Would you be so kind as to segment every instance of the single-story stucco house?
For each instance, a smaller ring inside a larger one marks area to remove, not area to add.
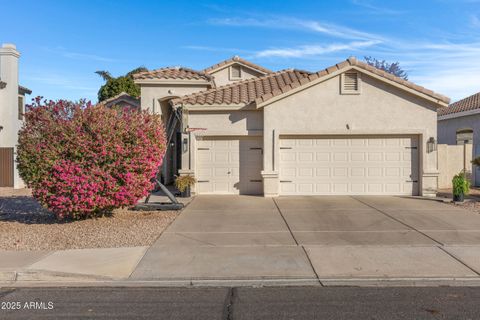
[[[200,71],[178,67],[161,69],[135,74],[135,82],[141,86],[141,108],[162,114],[168,131],[174,131],[164,167],[164,179],[168,183],[174,175],[194,175],[197,181],[192,191],[198,194],[255,194],[267,196],[290,195],[434,195],[437,189],[438,177],[436,144],[437,136],[437,108],[448,106],[449,98],[368,65],[353,57],[318,72],[290,69],[274,72],[240,58],[235,57]],[[179,121],[175,128],[170,125],[176,116]]]
[[[16,46],[12,44],[3,44],[0,50],[0,187],[5,187],[24,188],[24,183],[20,177],[15,162],[16,147],[18,142],[18,133],[23,123],[23,117],[25,106],[25,95],[31,94],[31,90],[23,86],[19,85],[19,67],[18,63],[20,54],[16,49]]]
[[[472,153],[472,159],[480,155],[480,92],[453,103],[447,108],[442,108],[438,110],[438,140],[439,144],[454,145],[473,144]],[[474,182],[476,186],[480,186],[480,167],[476,167],[474,174]]]

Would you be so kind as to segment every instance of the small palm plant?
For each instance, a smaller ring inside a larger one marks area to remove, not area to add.
[[[461,172],[453,177],[452,182],[453,200],[456,202],[463,202],[464,200],[464,195],[468,195],[470,188],[470,183],[466,176],[465,172],[461,170]]]

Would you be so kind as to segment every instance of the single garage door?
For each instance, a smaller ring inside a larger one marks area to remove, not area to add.
[[[331,194],[348,195],[418,195],[418,140],[416,136],[350,136],[346,137],[338,136],[285,136],[280,138],[280,195],[327,195]]]
[[[259,137],[239,137],[235,138],[227,137],[205,137],[197,141],[196,159],[197,193],[202,194],[262,194],[263,190],[263,185],[261,175],[263,160],[262,151],[263,138]]]

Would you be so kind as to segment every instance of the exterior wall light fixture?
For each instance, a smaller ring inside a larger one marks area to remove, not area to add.
[[[436,141],[434,137],[430,137],[427,142],[427,152],[430,153],[437,150],[437,145]]]

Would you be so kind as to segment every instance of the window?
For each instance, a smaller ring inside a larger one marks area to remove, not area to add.
[[[469,128],[465,128],[467,129],[460,129],[456,131],[456,141],[457,145],[470,144],[474,143],[473,142],[473,130]]]
[[[23,120],[24,108],[24,97],[20,96],[18,98],[18,120]]]
[[[360,76],[358,72],[354,72],[350,71],[346,72],[341,75],[341,94],[360,94],[361,89],[360,91],[361,81]]]
[[[241,67],[238,65],[232,65],[230,69],[231,75],[231,79],[240,79],[241,77]]]

